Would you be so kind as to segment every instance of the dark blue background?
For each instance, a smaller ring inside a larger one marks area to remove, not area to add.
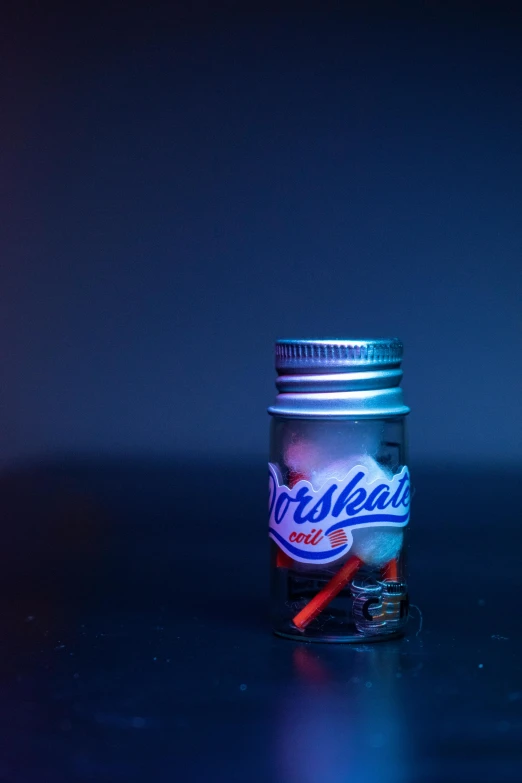
[[[522,180],[522,23],[517,4],[488,3],[339,4],[308,6],[235,5],[115,3],[68,6],[17,2],[4,7],[1,30],[3,84],[0,135],[2,378],[0,397],[0,454],[3,462],[61,452],[136,452],[265,455],[266,409],[273,396],[272,341],[279,336],[401,336],[406,347],[404,388],[414,413],[411,423],[413,459],[509,461],[520,455]]]
[[[519,3],[327,3],[236,3],[41,3],[12,0],[0,13],[0,508],[1,530],[0,780],[10,783],[137,783],[146,782],[335,783],[360,779],[373,783],[518,783],[522,778],[522,642],[519,604],[522,591],[517,461],[520,455],[522,182],[522,10]],[[272,345],[276,336],[399,335],[406,345],[404,386],[409,404],[416,494],[409,560],[413,612],[405,639],[381,645],[302,645],[272,637],[268,617],[266,538],[266,408],[274,395]]]

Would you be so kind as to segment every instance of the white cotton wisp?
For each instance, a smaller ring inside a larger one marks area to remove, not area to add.
[[[328,460],[326,452],[318,444],[301,440],[289,443],[285,451],[285,461],[290,471],[289,486],[293,486],[300,480],[305,480],[311,483],[316,493],[330,478],[342,481],[355,466],[360,465],[366,468],[368,482],[390,481],[394,474],[367,454],[355,454],[345,457]],[[366,564],[380,569],[398,556],[403,544],[403,530],[387,526],[373,526],[351,529],[353,541],[349,551],[335,561],[318,567],[325,571],[333,573],[350,557],[355,555]],[[317,571],[318,565],[294,562],[294,569],[301,571]]]
[[[403,542],[403,529],[390,528],[391,527],[365,527],[352,530],[353,542],[351,549],[351,554],[355,555],[368,565],[381,568],[399,555]],[[368,480],[373,482],[379,479],[390,481],[394,474],[388,469],[380,465],[371,456],[365,455],[360,457],[352,464],[360,464],[366,467]]]

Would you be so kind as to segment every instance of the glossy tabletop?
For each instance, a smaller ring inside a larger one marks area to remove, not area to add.
[[[494,474],[464,466],[413,466],[414,498],[410,556],[410,596],[414,605],[405,639],[382,643],[338,646],[302,644],[276,638],[270,633],[267,600],[266,467],[262,461],[181,463],[175,460],[121,459],[55,461],[5,469],[0,477],[0,510],[3,533],[0,603],[2,612],[0,780],[9,782],[115,781],[279,783],[436,783],[440,781],[522,781],[522,600],[520,472],[500,469]]]

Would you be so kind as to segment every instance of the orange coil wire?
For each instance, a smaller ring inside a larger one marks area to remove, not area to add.
[[[300,630],[304,630],[311,621],[315,619],[349,582],[363,562],[358,557],[354,556],[350,558],[322,589],[293,619],[293,624]]]

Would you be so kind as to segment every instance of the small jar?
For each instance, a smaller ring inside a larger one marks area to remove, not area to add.
[[[410,498],[410,480],[407,466],[405,418],[410,409],[404,405],[401,384],[402,343],[397,339],[353,340],[280,340],[276,343],[277,397],[270,409],[271,421],[269,476],[269,531],[271,551],[271,614],[274,633],[297,640],[325,642],[354,642],[383,640],[402,635],[408,616],[408,597],[406,577],[406,551]]]

